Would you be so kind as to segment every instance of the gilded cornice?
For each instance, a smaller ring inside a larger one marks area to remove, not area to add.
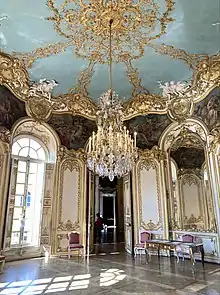
[[[161,150],[156,146],[153,147],[153,148],[149,150],[150,149],[140,150],[139,148],[138,153],[138,157],[140,161],[151,160],[157,160],[159,162],[165,158],[165,156],[162,150]]]
[[[93,70],[94,63],[92,61],[80,77],[81,86],[78,91],[73,91],[67,94],[52,97],[49,101],[47,97],[36,95],[31,95],[30,90],[30,83],[28,73],[23,62],[19,59],[4,53],[0,51],[0,84],[5,86],[10,89],[14,95],[26,103],[26,108],[28,115],[39,121],[47,121],[52,114],[69,113],[76,115],[80,115],[92,120],[96,119],[97,106],[88,95],[87,86]],[[135,87],[138,87],[141,92],[136,94],[134,97],[123,105],[124,120],[130,119],[136,116],[152,113],[156,113],[161,114],[169,112],[171,119],[178,121],[186,118],[192,115],[192,101],[181,99],[172,101],[159,95],[149,93],[146,89],[144,90],[140,83],[140,78],[137,71],[128,65],[128,74],[130,81],[134,86],[133,92],[135,93]],[[220,86],[220,54],[212,56],[206,56],[200,59],[194,72],[190,92],[193,98],[193,103],[197,102],[203,99],[216,87]]]
[[[74,159],[77,159],[83,162],[86,160],[86,156],[85,151],[84,149],[73,150],[69,150],[64,146],[60,146],[57,157],[58,161],[59,162],[61,163],[62,162]]]
[[[203,171],[201,169],[197,168],[195,169],[179,169],[177,175],[179,180],[186,177],[187,181],[191,183],[190,180],[191,177],[192,181],[194,181],[196,180],[192,177],[195,176],[197,177],[197,181],[198,183],[198,178],[201,179],[202,179],[203,175]]]

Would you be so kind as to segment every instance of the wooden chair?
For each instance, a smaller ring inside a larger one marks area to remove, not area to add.
[[[145,242],[146,242],[151,239],[151,234],[149,232],[143,231],[145,232],[141,232],[140,235],[140,243],[136,244],[135,249],[134,247],[134,252],[135,258],[138,253],[140,250],[140,256],[142,253],[144,249],[146,252],[145,246]]]
[[[71,251],[76,250],[81,251],[81,255],[84,256],[84,247],[81,243],[80,245],[80,234],[76,232],[70,232],[67,237],[68,239],[68,259],[70,259],[71,253]]]

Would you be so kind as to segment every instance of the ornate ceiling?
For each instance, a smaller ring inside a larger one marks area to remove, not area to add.
[[[0,8],[1,13],[0,24],[0,47],[3,51],[23,60],[28,71],[30,80],[37,81],[42,78],[54,79],[60,84],[54,90],[53,95],[80,92],[81,96],[90,97],[95,103],[102,92],[106,91],[108,84],[107,58],[109,49],[108,26],[110,17],[113,17],[113,55],[114,63],[113,67],[114,87],[121,97],[127,100],[141,93],[160,93],[157,81],[184,80],[191,79],[199,61],[206,55],[213,55],[219,52],[219,28],[213,24],[219,21],[219,0],[212,0],[207,6],[207,0],[175,0],[142,0],[112,1],[112,9],[108,0],[44,0],[32,1],[22,0],[12,5],[10,1],[1,1]]]

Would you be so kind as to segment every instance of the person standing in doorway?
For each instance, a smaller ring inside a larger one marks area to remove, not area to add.
[[[101,244],[101,240],[103,227],[103,220],[100,216],[100,213],[97,213],[96,216],[97,218],[95,223],[96,235],[96,240],[98,244]]]

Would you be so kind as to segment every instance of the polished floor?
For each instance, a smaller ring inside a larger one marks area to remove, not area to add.
[[[6,263],[4,273],[0,275],[0,294],[18,295],[51,294],[63,295],[68,294],[94,294],[98,295],[103,294],[115,295],[138,294],[154,294],[181,295],[192,294],[215,295],[220,294],[220,266],[206,263],[204,271],[199,261],[193,269],[188,259],[177,264],[175,258],[161,258],[160,261],[154,255],[148,263],[144,256],[134,259],[130,256],[123,253],[106,251],[109,253],[102,252],[87,259],[75,257],[70,260],[63,258],[51,258],[45,261],[45,258],[26,260],[15,262]]]

